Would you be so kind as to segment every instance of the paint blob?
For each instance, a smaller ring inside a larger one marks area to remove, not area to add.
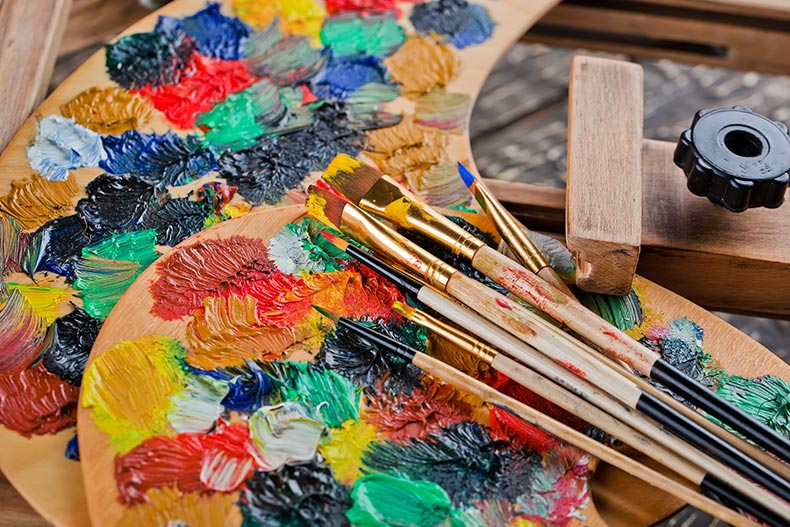
[[[237,18],[224,16],[221,12],[219,3],[209,2],[205,8],[192,15],[180,19],[161,15],[154,31],[172,34],[181,33],[186,34],[196,45],[197,50],[202,56],[231,60],[236,60],[242,57],[241,51],[244,39],[251,33],[252,29]]]
[[[138,33],[121,37],[116,42],[106,45],[106,68],[111,79],[127,90],[138,89],[148,86],[157,86],[177,83],[192,58],[196,43],[181,32],[167,33],[149,33]]]
[[[436,0],[431,2],[422,3],[415,6],[412,12],[411,21],[417,31],[424,34],[435,33],[441,35],[445,35],[454,46],[460,49],[483,43],[493,35],[494,23],[491,19],[485,7],[462,0]]]
[[[53,115],[40,120],[37,124],[37,132],[35,141],[27,150],[30,166],[48,180],[53,181],[65,181],[69,176],[69,170],[85,167],[95,167],[107,157],[102,145],[101,136],[90,130],[77,124],[73,119],[67,119],[61,116]]]
[[[333,54],[339,57],[358,54],[383,55],[389,55],[401,45],[405,39],[404,31],[395,18],[387,15],[378,15],[361,18],[355,15],[347,15],[328,19],[324,24],[320,33],[321,40],[324,45],[331,47]]]
[[[442,89],[456,77],[460,68],[460,62],[452,48],[429,37],[410,37],[397,52],[384,59],[383,63],[394,81],[400,84],[403,94],[412,99],[416,98],[435,89]],[[414,67],[415,63],[421,64],[419,68]]]
[[[120,134],[129,130],[142,128],[151,121],[152,113],[151,106],[142,98],[136,95],[115,87],[104,88],[92,87],[83,91],[60,108],[63,117],[74,119],[77,124],[101,134]]]

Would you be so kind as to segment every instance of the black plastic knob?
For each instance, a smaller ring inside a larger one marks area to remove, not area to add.
[[[776,208],[782,204],[790,178],[790,138],[787,127],[782,123],[773,121],[742,106],[737,106],[731,109],[700,110],[695,116],[689,129],[681,135],[674,154],[674,163],[686,173],[688,189],[695,195],[707,197],[713,202],[735,212],[741,212],[752,207]]]

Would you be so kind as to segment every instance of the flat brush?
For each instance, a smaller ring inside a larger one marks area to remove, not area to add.
[[[392,179],[342,153],[334,159],[324,174],[324,180],[353,203],[365,210],[383,216],[397,225],[422,233],[445,247],[454,254],[462,256],[469,260],[473,267],[509,291],[573,330],[577,334],[600,349],[629,365],[639,372],[662,384],[684,399],[699,407],[783,460],[790,462],[790,441],[698,382],[690,378],[658,355],[582,305],[574,299],[501,253],[496,251],[423,203]]]
[[[317,306],[312,307],[340,327],[347,329],[372,343],[384,351],[415,365],[435,378],[444,381],[462,391],[473,394],[490,404],[508,412],[568,443],[584,450],[598,458],[726,522],[736,526],[755,526],[755,523],[711,499],[693,491],[685,485],[665,475],[653,470],[524,404],[501,393],[468,375],[436,359],[361,324],[339,316]],[[725,499],[729,498],[734,506],[748,506],[743,509],[752,514],[759,513],[755,517],[773,526],[781,526],[783,522],[773,523],[774,518],[748,499],[730,489],[718,480],[707,476],[681,460],[678,468],[690,475],[690,481],[700,484],[701,490]],[[634,437],[643,444],[660,451],[660,446],[654,445],[651,439],[633,430]]]
[[[521,263],[533,272],[568,295],[573,297],[573,293],[552,267],[537,247],[524,231],[521,225],[487,188],[480,178],[471,173],[462,163],[458,163],[459,174],[467,188]]]
[[[570,362],[574,359],[559,355],[561,366],[534,350],[502,328],[531,337],[538,337],[529,324],[510,318],[521,312],[536,316],[514,302],[441,263],[425,261],[425,251],[414,245],[403,245],[401,261],[415,269],[424,269],[424,279],[436,275],[446,279],[446,289],[452,295],[459,290],[471,292],[464,302],[481,312],[496,309],[504,310],[505,315],[501,317],[494,316],[492,325],[429,286],[425,286],[363,250],[327,233],[321,233],[348,254],[378,272],[421,301],[457,323],[469,329],[509,355],[537,370],[551,379],[624,421],[637,427],[642,425],[634,420],[633,408],[644,412],[681,437],[764,486],[770,485],[773,492],[787,494],[783,480],[732,447],[671,410],[651,396],[640,391],[632,385],[624,384],[619,373],[596,361],[590,363]],[[741,491],[759,498],[761,503],[772,510],[783,510],[790,519],[790,511],[783,504],[737,475],[730,472],[725,465],[715,462],[705,468],[710,472],[728,474],[728,481],[737,481]],[[367,233],[378,237],[399,235],[371,218]],[[672,436],[664,438],[676,453],[683,455],[684,444]],[[540,341],[550,353],[562,348],[565,341]],[[364,213],[349,203],[335,210],[331,214],[347,209],[364,217]],[[584,380],[598,379],[607,393],[602,393]],[[627,404],[629,408],[611,402],[610,394]],[[585,378],[580,379],[568,373],[563,367],[571,369]],[[400,243],[409,244],[407,240],[387,242],[379,247]]]
[[[420,310],[396,301],[393,305],[393,310],[411,321],[455,345],[458,349],[488,365],[540,396],[638,450],[695,484],[708,496],[720,495],[721,489],[728,486],[724,482],[662,446],[657,440],[661,433],[656,434],[652,424],[646,421],[640,428],[632,428],[567,390],[553,383],[549,379],[517,362],[476,338]],[[739,492],[739,508],[768,523],[784,522]],[[704,455],[698,451],[686,457],[693,458]]]

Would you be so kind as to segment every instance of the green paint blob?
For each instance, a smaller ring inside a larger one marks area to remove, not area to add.
[[[581,291],[577,293],[581,302],[587,307],[614,325],[621,330],[629,330],[639,325],[643,322],[643,314],[639,299],[636,293],[632,290],[628,295],[622,297],[589,293]]]
[[[288,224],[271,238],[269,245],[269,256],[278,269],[284,273],[293,275],[304,273],[332,272],[342,269],[337,260],[349,260],[348,254],[340,250],[318,233],[320,229],[336,235],[341,235],[338,231],[328,228],[319,222],[310,218],[306,218],[297,224]]]
[[[790,384],[782,379],[771,375],[755,378],[749,378],[733,375],[722,374],[719,378],[720,383],[718,394],[724,399],[734,404],[785,437],[790,437]]]
[[[414,481],[386,475],[374,474],[363,477],[356,482],[351,494],[354,506],[346,512],[346,517],[355,527],[430,527],[447,525],[454,511],[447,493],[438,485],[432,482],[421,480]]]
[[[259,138],[267,132],[267,126],[272,126],[283,118],[286,112],[286,107],[280,96],[278,88],[267,80],[263,80],[242,91],[232,94],[197,119],[196,124],[201,127],[208,128],[204,136],[205,141],[211,146],[219,150],[231,150],[236,151],[254,146]]]
[[[321,29],[320,36],[322,43],[332,47],[333,53],[337,56],[344,56],[357,54],[374,55],[388,55],[395,51],[405,40],[405,35],[403,29],[395,18],[389,16],[369,17],[364,17],[354,16],[339,17],[327,20]]]
[[[284,362],[270,364],[273,370],[272,375],[279,388],[282,401],[297,401],[307,410],[311,417],[332,428],[340,427],[346,421],[350,419],[357,421],[359,417],[360,391],[347,379],[330,370],[307,363]]]
[[[81,291],[84,308],[92,317],[99,319],[106,318],[121,296],[131,285],[140,273],[160,256],[155,250],[157,235],[154,229],[142,231],[121,233],[95,245],[82,249],[82,257],[76,266],[74,288]]]

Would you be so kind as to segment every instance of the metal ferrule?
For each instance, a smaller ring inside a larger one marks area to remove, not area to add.
[[[486,244],[469,233],[423,202],[388,176],[382,176],[379,180],[360,201],[359,207],[367,211],[377,214],[402,227],[419,232],[426,236],[447,247],[453,255],[462,256],[471,260],[479,249]]]
[[[444,291],[450,279],[457,271],[424,249],[411,242],[383,223],[352,204],[348,202],[343,209],[341,230],[364,245],[385,255],[421,277],[428,283]]]
[[[408,318],[413,322],[433,332],[468,353],[474,356],[486,364],[491,364],[494,359],[498,354],[496,350],[479,340],[419,310],[414,310]]]
[[[536,273],[549,265],[545,258],[521,228],[515,219],[483,185],[478,184],[475,188],[476,199],[481,202],[486,213],[502,237],[508,244],[516,256],[527,268]]]

